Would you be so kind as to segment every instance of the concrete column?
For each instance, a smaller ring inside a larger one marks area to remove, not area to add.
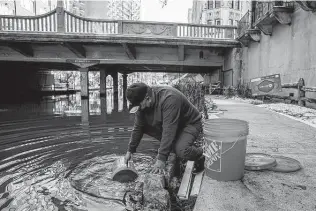
[[[100,71],[100,97],[106,97],[106,81],[107,73],[105,69],[101,70]]]
[[[56,7],[57,15],[57,32],[62,33],[66,32],[65,31],[65,12],[63,2],[62,0],[58,0],[57,3],[57,9]]]
[[[118,111],[118,98],[119,100],[118,96],[119,92],[118,94],[118,72],[114,72],[113,74],[112,72],[113,84],[113,96],[114,104],[113,102],[114,106],[114,111]]]
[[[124,73],[122,76],[123,76],[123,110],[127,110],[127,101],[126,96],[127,84],[127,80],[128,74]]]
[[[81,90],[81,98],[84,99],[88,99],[89,97],[89,85],[88,68],[80,68],[79,71],[80,69],[80,74]]]
[[[82,125],[89,125],[89,99],[81,99],[81,115]]]
[[[241,65],[242,59],[241,61],[242,53],[242,49],[238,48],[235,48],[233,51],[233,86],[237,86],[241,81]]]
[[[106,120],[107,112],[107,101],[106,97],[100,97],[101,109],[101,116],[102,120]]]

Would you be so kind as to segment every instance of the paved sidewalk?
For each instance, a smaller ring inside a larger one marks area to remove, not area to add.
[[[249,171],[245,171],[245,176],[242,181],[228,182],[219,182],[204,176],[201,189],[194,210],[195,211],[279,211],[316,210],[316,129],[310,126],[287,117],[253,105],[230,100],[214,100],[219,109],[227,110],[224,114],[223,118],[235,118],[248,121],[250,126],[250,133],[248,137],[247,152],[254,152],[267,153],[271,155],[281,155],[290,157],[299,160],[304,168],[301,171],[292,173],[279,173],[268,171],[261,172]]]

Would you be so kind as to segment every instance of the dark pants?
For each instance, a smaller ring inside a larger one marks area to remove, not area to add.
[[[203,152],[202,148],[200,147],[195,146],[194,143],[199,136],[200,133],[202,129],[202,125],[200,121],[199,123],[198,123],[194,125],[189,125],[182,129],[181,129],[177,132],[177,136],[173,143],[173,150],[179,158],[186,160],[194,161],[198,159],[202,156]],[[153,131],[152,129],[147,129],[145,133],[146,134],[155,138],[158,140],[161,140],[161,134],[157,133],[157,131]]]

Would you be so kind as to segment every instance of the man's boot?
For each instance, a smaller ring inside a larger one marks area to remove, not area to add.
[[[205,166],[204,168],[205,158],[205,157],[203,154],[199,159],[195,161],[195,168],[193,172],[194,173],[196,174],[204,170]]]

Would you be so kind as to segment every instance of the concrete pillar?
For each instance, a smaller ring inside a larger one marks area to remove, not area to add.
[[[118,98],[119,100],[118,96],[119,92],[118,91],[118,72],[114,72],[113,74],[112,72],[113,84],[113,97],[114,103],[113,101],[114,107],[114,111],[118,111]]]
[[[106,120],[107,112],[107,101],[106,97],[100,97],[101,109],[101,118],[102,120]]]
[[[89,125],[89,99],[85,98],[87,99],[81,99],[81,115],[82,125]]]
[[[81,90],[81,98],[84,99],[88,99],[89,97],[89,83],[88,68],[80,68],[79,71],[80,69],[80,74]]]
[[[241,61],[242,55],[242,49],[240,48],[235,48],[233,51],[233,82],[233,86],[237,86],[241,81],[241,65],[242,59]]]
[[[106,97],[106,81],[107,73],[105,69],[101,69],[103,70],[100,70],[100,97]]]
[[[123,110],[127,110],[127,101],[126,96],[127,84],[127,80],[128,74],[124,73],[122,76],[123,76]]]

